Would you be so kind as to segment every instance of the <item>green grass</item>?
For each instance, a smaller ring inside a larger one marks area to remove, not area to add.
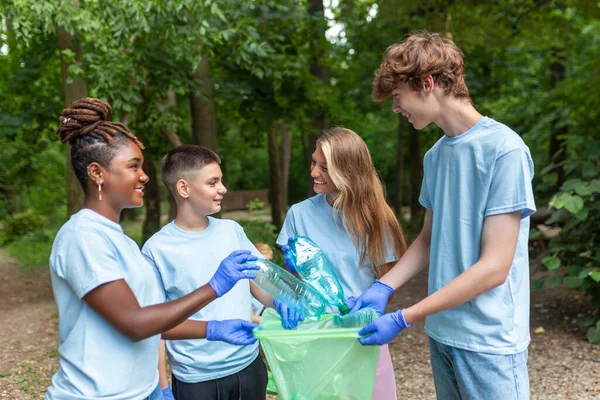
[[[41,267],[48,265],[48,262],[51,251],[54,238],[60,227],[55,227],[50,229],[46,229],[36,232],[29,232],[24,235],[15,238],[1,245],[8,253],[11,257],[15,257],[24,270],[34,271]]]

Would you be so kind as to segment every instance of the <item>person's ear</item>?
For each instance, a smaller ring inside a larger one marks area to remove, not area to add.
[[[87,170],[87,174],[88,178],[94,186],[102,185],[103,184],[104,174],[105,170],[104,169],[101,165],[96,162],[93,162],[88,165]]]
[[[427,75],[423,77],[422,81],[423,87],[423,91],[425,94],[429,94],[433,92],[433,89],[435,85],[434,79],[433,79],[432,75]]]
[[[179,179],[176,183],[176,190],[179,196],[183,198],[189,198],[190,194],[190,186],[188,182],[184,179]]]

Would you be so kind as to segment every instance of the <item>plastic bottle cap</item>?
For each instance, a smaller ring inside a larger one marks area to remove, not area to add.
[[[342,315],[345,315],[349,313],[350,309],[346,304],[344,304],[338,307],[338,308]]]

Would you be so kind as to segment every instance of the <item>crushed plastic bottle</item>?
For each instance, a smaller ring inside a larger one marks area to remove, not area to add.
[[[259,259],[248,263],[256,264],[261,270],[249,271],[256,274],[256,278],[252,281],[270,295],[294,310],[303,314],[308,317],[314,317],[318,319],[325,313],[326,307],[326,300],[312,287],[294,276],[286,270],[274,263],[265,259]]]
[[[342,315],[349,313],[349,308],[344,299],[344,292],[331,264],[322,250],[311,240],[304,236],[298,236],[288,242],[289,250],[289,254],[297,272],[302,277],[303,281],[309,284],[321,294],[328,304],[337,307]]]

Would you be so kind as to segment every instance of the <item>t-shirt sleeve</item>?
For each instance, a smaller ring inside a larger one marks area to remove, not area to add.
[[[519,148],[511,151],[499,157],[496,161],[490,187],[487,204],[485,212],[485,216],[501,214],[517,211],[521,211],[521,218],[526,218],[536,211],[535,203],[533,195],[532,182],[534,171],[533,162],[529,153],[526,149]]]
[[[425,173],[422,182],[420,194],[419,199],[420,204],[425,208],[430,209],[432,209],[431,201],[429,195],[428,187],[427,186],[426,175]]]
[[[151,249],[147,242],[142,249],[142,253],[147,262],[149,263],[153,270],[159,296],[159,303],[163,303],[169,300],[167,295],[162,277],[162,274]]]
[[[98,232],[88,229],[81,229],[73,237],[74,244],[69,245],[64,259],[60,264],[60,268],[56,269],[57,274],[67,282],[77,296],[81,299],[92,290],[103,284],[125,278],[125,274],[112,244],[107,238]]]
[[[286,215],[282,228],[277,238],[276,243],[281,246],[287,244],[289,237],[293,237],[297,236],[297,233],[295,225],[294,208],[295,207],[291,207]]]

